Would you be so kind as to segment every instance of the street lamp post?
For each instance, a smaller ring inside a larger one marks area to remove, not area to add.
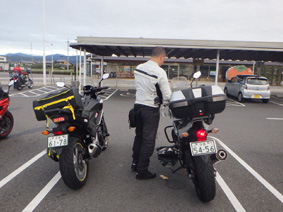
[[[53,73],[53,44],[51,44],[52,48],[51,52],[52,50],[51,54],[52,53],[51,55],[52,65],[50,77],[52,77]]]
[[[43,6],[42,7],[43,23],[42,26],[43,24],[43,83],[45,87],[46,85],[46,63],[45,48],[45,1],[43,0],[42,2]]]

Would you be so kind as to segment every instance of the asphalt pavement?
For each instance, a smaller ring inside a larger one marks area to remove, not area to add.
[[[21,91],[11,90],[11,103],[9,109],[14,117],[14,127],[10,135],[5,139],[0,140],[0,211],[110,211],[164,212],[179,211],[224,211],[270,211],[275,212],[283,210],[283,171],[281,163],[283,159],[282,133],[283,129],[283,97],[273,96],[267,105],[257,101],[237,102],[235,98],[228,98],[224,112],[216,115],[213,123],[210,127],[216,127],[220,129],[219,133],[211,135],[217,139],[217,147],[226,149],[228,156],[226,160],[215,165],[217,172],[216,179],[217,183],[215,199],[209,203],[204,204],[197,198],[193,183],[189,180],[185,170],[181,170],[174,174],[170,170],[159,163],[156,152],[151,157],[150,170],[157,173],[157,179],[142,181],[135,180],[135,174],[130,169],[134,129],[128,129],[128,112],[134,103],[135,95],[131,80],[125,80],[122,87],[117,90],[115,79],[108,79],[103,83],[107,86],[112,81],[111,88],[105,97],[104,106],[105,120],[110,133],[108,149],[97,158],[90,161],[90,170],[87,183],[82,189],[75,191],[68,188],[63,182],[59,173],[59,164],[51,160],[46,154],[47,137],[41,134],[47,123],[35,120],[31,102],[59,88],[54,85],[43,86],[37,85],[32,89],[25,88]],[[156,143],[156,147],[169,144],[166,140],[163,130],[164,126],[171,125],[169,117],[161,117]],[[160,175],[166,176],[168,180],[162,179]],[[97,79],[92,79],[91,83],[95,84]],[[166,107],[161,111],[166,112]],[[55,126],[50,122],[50,127]],[[178,169],[178,164],[173,167]]]

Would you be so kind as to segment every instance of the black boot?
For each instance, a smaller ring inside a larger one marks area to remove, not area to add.
[[[145,173],[141,173],[137,172],[136,175],[136,179],[139,180],[152,179],[156,177],[156,174],[154,173],[152,173],[148,171]]]

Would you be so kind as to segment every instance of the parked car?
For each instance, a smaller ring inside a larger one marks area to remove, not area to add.
[[[230,95],[238,98],[239,103],[240,102],[244,101],[244,99],[258,99],[262,100],[263,103],[268,103],[270,98],[270,92],[268,79],[264,77],[261,77],[253,75],[238,75],[230,79],[229,79],[225,85],[224,91],[227,96]]]

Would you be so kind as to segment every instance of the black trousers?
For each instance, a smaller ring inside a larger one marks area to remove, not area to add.
[[[133,149],[133,162],[137,164],[137,171],[140,173],[147,173],[150,159],[154,151],[156,135],[157,133],[160,117],[160,112],[159,108],[156,108],[138,104],[135,104],[134,107],[136,118],[136,135],[134,140]]]

